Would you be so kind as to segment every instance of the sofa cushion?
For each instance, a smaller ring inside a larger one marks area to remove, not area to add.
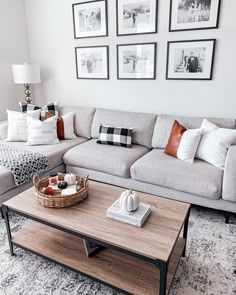
[[[26,146],[24,142],[9,142],[5,144],[12,146],[16,148],[24,150],[28,150],[34,152],[38,152],[44,155],[48,158],[49,164],[49,168],[50,170],[62,164],[63,164],[63,156],[67,150],[87,140],[85,139],[80,137],[75,139],[61,141],[60,144],[54,145],[32,146]],[[9,170],[7,168],[0,166],[0,195],[15,187],[16,186],[14,180],[13,176]],[[3,143],[1,140],[0,142]]]
[[[75,113],[74,114],[74,125],[75,135],[90,139],[91,137],[91,128],[94,115],[95,111],[95,108],[85,107],[66,106],[62,106],[60,109],[60,114],[61,116],[71,112]]]
[[[106,125],[116,127],[129,128],[133,128],[133,134],[132,143],[142,145],[151,148],[151,144],[154,127],[156,120],[157,115],[151,114],[139,113],[131,112],[119,111],[104,109],[97,109],[95,113],[93,122],[92,127],[92,138],[98,138],[99,134],[99,129],[100,125]]]
[[[234,202],[236,203],[236,145],[232,145],[229,149],[226,159],[225,164],[224,176],[223,180],[222,197],[224,200]],[[236,208],[236,204],[231,204]]]
[[[73,148],[68,151],[64,156],[64,164],[76,167],[85,168],[110,174],[123,177],[130,177],[130,168],[133,163],[149,151],[149,149],[143,146],[137,145],[133,145],[130,149],[122,147],[106,145],[101,145],[97,143],[95,139],[91,140]]]
[[[152,142],[152,147],[155,148],[165,148],[168,142],[168,140],[174,120],[177,120],[180,124],[185,126],[188,129],[193,129],[200,128],[201,125],[204,118],[202,117],[195,117],[175,116],[163,114],[162,114],[157,117],[156,124],[154,130]],[[231,129],[236,127],[236,120],[234,119],[229,119],[211,118],[207,118],[211,122],[222,128],[231,128]]]
[[[223,171],[220,169],[200,160],[198,160],[193,164],[188,163],[180,160],[168,155],[166,155],[162,149],[154,149],[136,162],[134,164],[131,168],[131,177],[135,180],[153,184],[164,187],[197,195],[211,199],[219,199],[221,195],[222,187]]]

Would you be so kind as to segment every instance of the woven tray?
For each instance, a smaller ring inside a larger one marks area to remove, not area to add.
[[[79,183],[80,187],[78,191],[74,194],[63,196],[61,194],[62,191],[58,189],[54,193],[54,195],[47,195],[42,192],[42,189],[48,186],[49,184],[49,177],[40,178],[39,176],[34,176],[33,181],[35,189],[36,200],[43,206],[45,207],[54,208],[63,208],[75,205],[85,199],[88,195],[88,175],[87,178],[76,176],[76,181]],[[65,174],[58,174],[58,181],[64,181],[64,178]]]

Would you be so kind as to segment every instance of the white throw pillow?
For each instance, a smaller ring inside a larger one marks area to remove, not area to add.
[[[69,113],[64,115],[57,118],[57,130],[58,138],[61,140],[73,139],[77,137],[76,136],[74,130],[74,116],[73,112],[71,112]],[[46,112],[45,115],[46,118],[50,118],[54,116],[54,115],[48,112]]]
[[[198,148],[202,133],[203,133],[202,129],[201,128],[199,129],[190,129],[185,131],[181,139],[177,152],[177,158],[179,159],[190,163],[194,163],[194,159]]]
[[[236,130],[223,128],[220,128],[214,124],[205,119],[200,127],[204,130],[197,152],[196,157],[205,161],[219,168],[224,169],[226,156],[229,148],[231,145],[236,144]]]
[[[7,110],[8,120],[8,126],[7,137],[4,141],[27,141],[28,136],[28,132],[27,117],[32,117],[36,119],[39,119],[41,111],[41,110],[30,111],[26,113],[19,112]]]
[[[206,119],[204,119],[201,125],[201,129],[205,132],[203,133],[207,132],[212,131],[219,128],[218,126],[212,123]]]
[[[46,121],[41,121],[41,120],[28,117],[27,120],[29,128],[29,133],[28,140],[26,144],[27,145],[45,145],[58,144],[59,142],[57,135],[57,118],[55,115],[54,117],[44,120]]]
[[[74,132],[74,114],[71,112],[60,117],[63,122],[64,128],[64,139],[72,139],[76,138],[76,136]]]
[[[4,121],[0,123],[0,140],[5,140],[7,138],[8,126],[8,122],[6,121]]]

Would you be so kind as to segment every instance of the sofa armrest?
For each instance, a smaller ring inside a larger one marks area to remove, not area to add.
[[[3,140],[7,138],[8,124],[8,122],[7,121],[4,121],[0,122],[0,140]]]
[[[228,151],[225,163],[225,167],[223,181],[223,185],[222,198],[225,200],[233,202],[236,202],[236,145],[234,145],[230,147]]]

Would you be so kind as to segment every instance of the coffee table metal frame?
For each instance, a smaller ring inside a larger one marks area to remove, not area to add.
[[[158,267],[160,271],[160,284],[159,295],[166,295],[167,276],[168,272],[168,266],[170,261],[165,261],[158,259],[152,259],[138,254],[131,251],[120,248],[93,238],[89,238],[85,235],[75,232],[40,219],[10,208],[3,204],[1,208],[5,221],[9,245],[10,252],[11,256],[14,256],[14,246],[19,247],[27,251],[31,252],[48,260],[56,263],[64,267],[81,274],[82,275],[90,278],[98,282],[108,286],[112,288],[125,294],[132,294],[125,291],[107,283],[101,280],[95,278],[87,274],[74,269],[55,260],[49,258],[34,251],[17,244],[12,241],[11,229],[9,219],[9,212],[12,212],[14,214],[22,216],[45,225],[78,237],[82,239],[86,239],[99,245],[103,246],[103,247],[112,249],[121,253],[123,253],[151,263]],[[183,227],[183,237],[185,240],[185,246],[181,257],[185,257],[186,249],[187,238],[189,217],[190,213],[190,208],[189,208]],[[175,247],[174,245],[173,251]]]

